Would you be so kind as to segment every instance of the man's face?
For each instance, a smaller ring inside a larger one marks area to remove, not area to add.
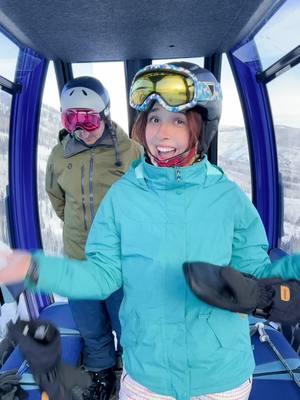
[[[61,116],[63,127],[69,132],[74,135],[77,139],[81,140],[88,145],[92,145],[102,136],[105,129],[105,121],[101,119],[100,114],[96,110],[90,109],[82,109],[72,108],[64,111]]]
[[[75,135],[78,139],[82,140],[85,144],[90,145],[92,145],[97,142],[98,139],[100,139],[104,132],[105,128],[105,122],[103,121],[101,121],[100,127],[94,130],[90,131],[89,131],[82,129],[78,129],[75,131]]]

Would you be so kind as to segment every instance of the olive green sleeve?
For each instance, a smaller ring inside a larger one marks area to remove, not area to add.
[[[46,188],[46,192],[47,192],[51,203],[58,217],[63,221],[64,221],[65,194],[64,192],[58,183],[58,173],[55,167],[53,150],[49,158],[47,163],[46,174],[46,182],[45,184]]]

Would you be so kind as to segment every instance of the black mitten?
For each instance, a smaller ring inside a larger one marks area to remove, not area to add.
[[[21,388],[19,384],[20,380],[20,376],[17,374],[17,370],[11,370],[4,372],[0,373],[0,399],[3,400],[24,400],[28,397],[26,392]]]
[[[275,322],[288,323],[296,323],[300,321],[300,282],[295,280],[289,280],[285,281],[280,279],[261,279],[260,282],[267,286],[272,287],[273,292],[272,305],[265,310],[266,316],[265,318]]]
[[[285,281],[281,279],[258,279],[250,275],[241,273],[230,267],[222,267],[207,263],[199,262],[193,263],[185,263],[183,266],[185,277],[194,294],[202,300],[214,306],[232,311],[255,315],[277,322],[295,322],[300,320],[300,282],[293,280]]]
[[[59,364],[61,351],[60,336],[59,331],[53,325],[46,321],[37,320],[25,321],[18,319],[14,324],[11,320],[7,326],[9,339],[13,341],[16,345],[18,344],[23,355],[30,365],[33,374],[38,373],[41,371],[47,372],[52,370]]]
[[[230,267],[220,267],[220,275],[229,291],[232,295],[232,298],[238,308],[238,312],[257,315],[266,316],[268,311],[272,304],[275,292],[273,286],[248,274],[244,274]]]
[[[13,342],[19,345],[21,351],[28,362],[32,371],[34,377],[41,390],[46,392],[50,400],[62,399],[63,400],[72,400],[75,387],[80,386],[84,389],[88,387],[91,383],[91,378],[84,372],[66,365],[61,362],[61,344],[59,331],[49,322],[40,320],[26,321],[18,320],[14,325],[11,321],[8,325],[8,335]]]
[[[248,314],[253,313],[256,308],[264,308],[270,305],[272,301],[273,292],[271,288],[267,287],[252,277],[246,276],[230,267],[222,267],[207,263],[201,262],[195,262],[193,263],[186,263],[183,265],[185,277],[194,294],[202,300],[214,306],[236,312],[244,313]]]

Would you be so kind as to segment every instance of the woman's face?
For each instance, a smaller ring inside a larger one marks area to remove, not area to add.
[[[163,107],[156,103],[148,114],[145,137],[147,146],[151,154],[159,160],[166,160],[184,152],[189,147],[190,133],[187,118],[185,114],[181,112],[175,113],[166,111]]]

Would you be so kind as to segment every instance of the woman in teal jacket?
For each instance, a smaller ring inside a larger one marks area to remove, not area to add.
[[[254,362],[250,341],[247,316],[213,307],[197,299],[186,285],[181,265],[187,261],[203,261],[220,265],[230,265],[240,271],[260,277],[279,277],[287,279],[300,279],[300,256],[288,256],[271,265],[267,252],[268,244],[263,225],[255,208],[242,191],[226,177],[221,169],[209,163],[205,154],[218,126],[221,110],[221,88],[210,72],[188,62],[147,66],[137,74],[131,88],[131,105],[141,112],[134,126],[133,135],[146,149],[146,158],[133,163],[131,168],[108,192],[101,204],[93,223],[86,246],[86,261],[48,257],[40,253],[33,254],[15,252],[7,258],[8,267],[0,271],[0,282],[7,283],[27,278],[27,285],[49,293],[54,292],[70,298],[104,299],[123,285],[124,297],[120,312],[125,371],[121,382],[120,399],[168,399],[187,400],[222,398],[223,392],[227,399],[246,400],[250,391]]]

